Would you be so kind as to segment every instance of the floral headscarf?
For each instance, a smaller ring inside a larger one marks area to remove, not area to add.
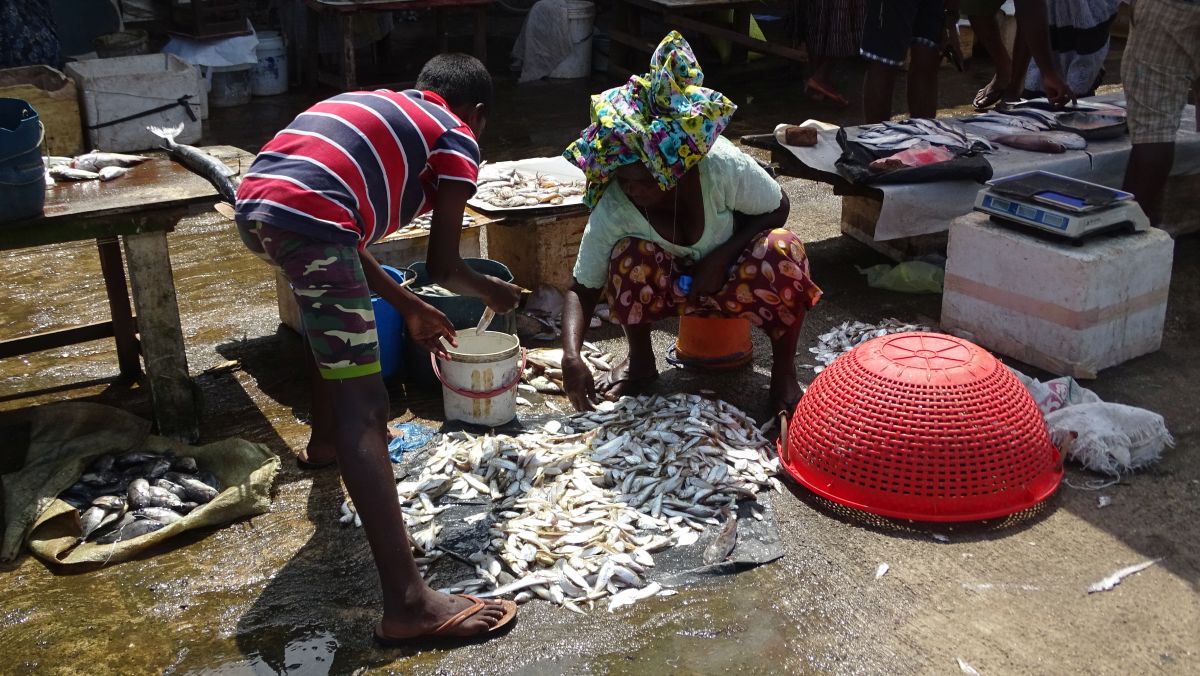
[[[721,93],[703,87],[703,74],[689,43],[676,31],[672,31],[660,42],[651,59],[650,72],[642,76],[632,76],[626,84],[591,97],[591,125],[582,131],[581,138],[570,145],[563,155],[583,171],[587,179],[586,205],[594,208],[618,167],[640,161],[647,167],[663,190],[668,190],[706,155],[728,123],[737,106]]]

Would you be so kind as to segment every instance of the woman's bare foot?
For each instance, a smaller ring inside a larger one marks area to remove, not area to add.
[[[396,613],[395,617],[385,616],[378,625],[377,634],[381,639],[398,640],[429,635],[461,612],[470,608],[474,603],[471,599],[458,595],[450,595],[426,589],[417,603]],[[488,599],[482,609],[455,625],[447,628],[437,635],[442,636],[470,637],[486,633],[497,625],[505,614],[505,609],[499,601]]]
[[[647,385],[657,379],[658,373],[651,360],[648,365],[636,363],[643,361],[630,356],[616,364],[607,374],[602,374],[597,383],[597,391],[606,398],[617,399],[623,396],[634,396],[644,393]]]

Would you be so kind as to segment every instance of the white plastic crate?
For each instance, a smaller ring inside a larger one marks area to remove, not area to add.
[[[943,328],[995,351],[1056,374],[1090,379],[1103,369],[1160,349],[1173,257],[1172,239],[1160,230],[1121,236],[1099,236],[1080,245],[1048,240],[991,222],[985,214],[971,213],[951,223],[941,321]]]
[[[148,55],[89,60],[66,64],[65,72],[77,82],[80,93],[89,148],[115,152],[143,150],[160,146],[161,140],[146,130],[147,126],[173,127],[183,123],[185,129],[175,140],[181,143],[195,143],[201,136],[202,99],[201,80],[195,68],[172,54]]]

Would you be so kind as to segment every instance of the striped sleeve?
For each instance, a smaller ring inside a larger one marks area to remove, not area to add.
[[[468,182],[473,186],[477,183],[480,159],[480,152],[478,144],[468,130],[464,128],[450,129],[440,136],[428,157],[428,165],[439,183],[443,180],[452,180]]]

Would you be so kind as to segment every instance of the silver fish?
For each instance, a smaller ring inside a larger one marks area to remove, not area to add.
[[[93,151],[74,158],[71,163],[72,167],[90,172],[98,172],[105,168],[125,168],[134,166],[148,160],[148,157],[108,152]]]
[[[711,565],[726,560],[732,553],[736,546],[737,540],[737,514],[727,506],[721,510],[725,521],[715,540],[706,549],[703,556],[704,563]]]
[[[129,169],[124,167],[108,166],[109,167],[104,167],[99,170],[99,180],[106,182],[123,176],[128,173]]]
[[[219,195],[228,203],[235,204],[237,187],[240,182],[236,180],[237,173],[215,157],[193,146],[178,143],[174,140],[184,129],[185,125],[181,124],[173,128],[147,127],[149,131],[162,139],[171,157],[190,171],[209,181],[216,189]]]
[[[96,180],[100,178],[99,173],[74,168],[64,165],[56,165],[47,170],[48,175],[55,180],[74,181],[81,181]]]

